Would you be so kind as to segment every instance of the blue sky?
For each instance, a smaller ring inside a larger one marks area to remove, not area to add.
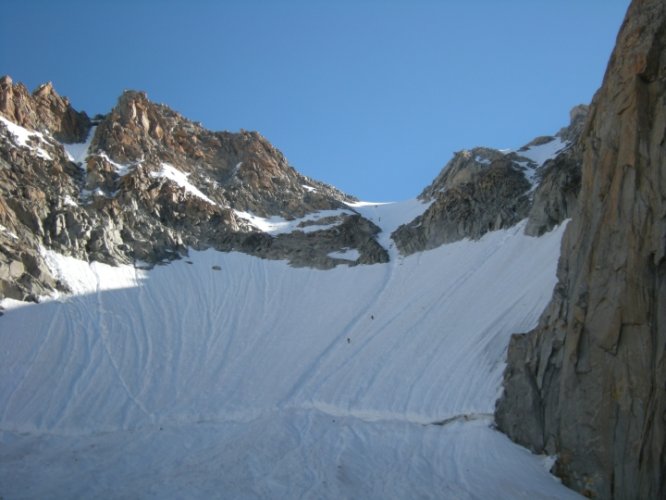
[[[330,183],[365,200],[396,200],[414,197],[433,179],[455,151],[480,145],[501,148],[520,146],[536,136],[554,133],[568,122],[568,111],[574,104],[589,102],[599,86],[629,0],[469,0],[465,1],[405,0],[276,1],[260,0],[228,1],[68,0],[4,0],[0,22],[0,71],[32,88],[51,80],[60,94],[68,96],[75,107],[92,114],[110,111],[123,89],[144,89],[152,100],[164,103],[213,130],[258,130],[286,155],[293,166],[306,175]]]

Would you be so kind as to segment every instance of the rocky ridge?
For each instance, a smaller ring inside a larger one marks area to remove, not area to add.
[[[399,227],[392,235],[400,252],[407,255],[468,237],[476,240],[489,231],[510,227],[528,217],[527,234],[537,236],[549,230],[570,216],[580,187],[580,174],[581,152],[577,141],[587,114],[587,106],[580,105],[571,110],[571,124],[553,136],[540,136],[516,151],[503,151],[482,147],[458,152],[431,184],[418,197],[431,205],[424,213],[411,222]]]
[[[86,260],[95,260],[114,264],[140,262],[151,265],[186,255],[189,248],[240,251],[267,258],[289,260],[294,266],[311,266],[325,269],[341,264],[354,265],[388,261],[388,254],[374,238],[379,228],[359,215],[347,204],[354,199],[329,186],[296,173],[282,154],[257,132],[211,132],[164,106],[152,103],[143,92],[126,91],[108,115],[92,120],[84,113],[78,112],[47,83],[32,93],[6,76],[0,82],[0,296],[31,301],[63,286],[52,276],[44,260],[44,248]],[[328,255],[355,248],[360,256],[353,261]]]
[[[376,239],[381,229],[352,208],[355,199],[327,185],[305,177],[292,168],[282,154],[257,132],[212,132],[163,105],[151,102],[143,92],[125,91],[109,114],[92,118],[73,109],[68,100],[58,95],[51,84],[44,84],[31,94],[25,87],[4,76],[0,82],[0,296],[30,301],[61,287],[44,261],[45,249],[91,261],[153,265],[186,255],[189,248],[244,252],[264,258],[288,260],[292,265],[326,269],[342,264],[351,265],[387,262],[390,254]],[[464,238],[478,238],[488,231],[508,227],[529,216],[528,233],[537,235],[562,221],[570,212],[579,186],[577,138],[587,107],[579,106],[572,113],[572,124],[553,137],[540,137],[517,151],[508,153],[485,148],[458,153],[419,198],[430,206],[422,216],[396,230],[392,236],[400,253],[405,255]],[[340,256],[344,255],[359,255],[352,260]]]
[[[592,498],[666,498],[666,287],[666,6],[662,0],[633,0],[624,21],[602,85],[591,106],[590,116],[581,139],[583,154],[582,183],[579,201],[564,237],[558,272],[559,282],[536,330],[514,337],[509,348],[504,393],[497,406],[496,417],[499,428],[516,441],[535,451],[558,455],[555,471],[565,484]]]
[[[68,99],[57,94],[50,83],[46,83],[40,86],[31,94],[25,86],[20,83],[14,84],[10,76],[0,77],[0,114],[14,123],[31,130],[48,130],[56,140],[68,143],[83,142],[90,127],[91,121],[85,112],[78,112],[72,108]]]

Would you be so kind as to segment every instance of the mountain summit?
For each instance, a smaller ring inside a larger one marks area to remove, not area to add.
[[[286,259],[295,265],[329,268],[341,263],[354,264],[385,262],[388,254],[372,237],[380,230],[349,207],[355,199],[295,171],[280,152],[257,132],[210,132],[168,108],[151,102],[142,92],[125,91],[110,114],[93,119],[77,111],[48,84],[41,86],[31,95],[24,86],[4,76],[0,88],[0,222],[4,230],[0,231],[0,295],[30,301],[60,286],[51,275],[40,254],[42,247],[86,260],[118,264],[141,261],[148,266],[187,254],[188,249],[213,248],[224,251],[236,250],[272,259]],[[359,255],[353,261],[328,256],[351,248]]]

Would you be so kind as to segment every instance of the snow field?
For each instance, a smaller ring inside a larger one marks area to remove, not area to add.
[[[45,497],[244,498],[575,498],[546,471],[543,462],[490,428],[495,401],[500,392],[505,350],[511,333],[531,330],[552,294],[563,226],[539,238],[526,237],[521,225],[488,234],[477,242],[463,241],[381,265],[336,268],[328,271],[290,268],[285,262],[267,261],[236,253],[192,252],[189,258],[145,272],[120,268],[115,274],[99,264],[88,266],[51,258],[79,294],[37,305],[8,309],[0,321],[0,493],[5,499]],[[359,207],[388,229],[397,223],[397,207],[371,204]]]
[[[526,158],[530,161],[519,162],[515,162],[524,169],[524,174],[532,186],[532,190],[535,190],[539,184],[537,173],[542,166],[549,160],[553,159],[561,152],[565,149],[570,146],[570,142],[562,141],[560,137],[555,137],[550,141],[540,145],[531,146],[524,150],[514,151],[521,157]],[[529,165],[531,161],[536,165]]]
[[[312,411],[283,411],[261,416],[248,422],[206,422],[86,435],[75,438],[54,434],[25,436],[0,445],[0,460],[3,465],[0,480],[6,498],[200,498],[260,499],[264,498],[397,499],[426,498],[461,499],[545,499],[578,498],[545,472],[543,460],[516,446],[503,435],[489,428],[487,422],[457,422],[445,427],[416,425],[405,422],[368,423],[349,417],[335,417]],[[23,453],[30,459],[17,460],[12,454]]]

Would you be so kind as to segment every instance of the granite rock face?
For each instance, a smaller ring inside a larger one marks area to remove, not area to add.
[[[581,141],[583,153],[582,184],[578,205],[564,237],[558,273],[559,282],[536,330],[514,337],[509,348],[504,395],[497,404],[496,419],[500,428],[516,441],[536,451],[558,455],[555,471],[566,484],[592,498],[666,498],[666,31],[666,4],[661,0],[633,0],[622,27],[601,88],[594,99]]]
[[[525,231],[531,235],[539,235],[551,229],[570,216],[574,206],[580,185],[580,151],[578,141],[587,112],[587,106],[580,105],[571,111],[571,124],[553,136],[538,137],[517,151],[502,151],[481,147],[456,153],[434,181],[418,197],[429,204],[429,208],[413,221],[398,228],[392,235],[400,252],[405,255],[437,247],[443,244],[466,238],[477,239],[490,231],[511,227],[523,219],[530,218]]]
[[[0,296],[32,301],[62,285],[52,276],[44,260],[45,250],[113,264],[139,262],[151,265],[184,256],[189,248],[240,251],[265,258],[289,260],[294,266],[310,266],[325,269],[341,264],[354,265],[388,261],[388,253],[375,239],[380,229],[348,205],[354,199],[331,187],[305,177],[292,168],[282,154],[257,132],[211,132],[164,106],[150,102],[143,92],[126,91],[109,114],[92,120],[75,110],[47,83],[32,93],[6,76],[0,80]],[[352,261],[331,256],[350,249],[357,249],[359,257]],[[288,229],[272,231],[279,224]]]

